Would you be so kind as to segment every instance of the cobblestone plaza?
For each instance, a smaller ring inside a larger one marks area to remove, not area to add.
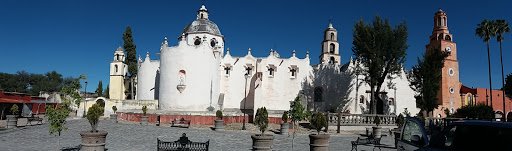
[[[210,145],[209,149],[214,151],[251,150],[252,141],[250,137],[255,132],[249,131],[216,131],[205,129],[190,128],[190,129],[165,126],[144,126],[136,124],[118,123],[113,124],[108,121],[101,120],[98,127],[99,130],[106,130],[108,133],[106,147],[108,151],[151,151],[156,150],[157,138],[166,141],[176,141],[180,137],[182,133],[186,133],[191,141],[204,142],[210,139]],[[49,134],[48,129],[49,123],[41,125],[36,125],[0,131],[0,150],[5,151],[36,151],[57,150],[58,137]],[[89,130],[90,126],[86,119],[72,119],[67,121],[68,130],[62,131],[60,138],[60,149],[71,148],[78,148],[81,142],[80,131]],[[341,135],[331,134],[329,141],[329,150],[338,151],[347,151],[351,150],[351,146],[350,142],[357,139],[358,135]],[[292,146],[292,136],[274,134],[275,138],[274,143],[274,150],[285,151],[290,151]],[[309,139],[307,134],[297,134],[294,140],[294,150],[298,151],[309,150]],[[388,136],[382,138],[381,143],[388,145],[380,150],[395,150],[392,137]],[[360,145],[357,150],[374,150],[373,146]]]

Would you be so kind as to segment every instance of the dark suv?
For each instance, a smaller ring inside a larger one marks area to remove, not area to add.
[[[463,151],[478,150],[489,150],[512,151],[512,123],[495,122],[487,121],[476,121],[472,120],[460,121],[456,121],[445,127],[442,131],[433,127],[429,128],[429,132],[427,133],[423,122],[415,118],[407,118],[404,124],[398,142],[397,147],[397,151],[435,150],[459,150]]]

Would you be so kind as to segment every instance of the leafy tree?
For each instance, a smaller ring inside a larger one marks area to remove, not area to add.
[[[512,99],[512,73],[508,74],[510,75],[507,75],[505,82],[504,91],[508,93],[505,94],[510,98]]]
[[[434,109],[438,108],[438,102],[437,94],[440,89],[441,85],[440,85],[442,77],[442,69],[444,66],[444,60],[449,54],[448,52],[442,51],[438,48],[436,49],[432,49],[423,55],[423,59],[418,58],[418,65],[413,66],[410,74],[408,74],[408,78],[410,82],[410,87],[416,92],[415,96],[416,102],[416,106],[430,115],[430,114]]]
[[[73,81],[71,81],[70,85],[65,85],[67,86],[62,87],[61,94],[61,98],[64,98],[65,101],[70,101],[68,102],[74,101],[74,102],[78,107],[82,101],[82,98],[79,93],[81,86],[80,82],[77,80],[84,78],[83,74],[82,76],[81,74],[78,79]]]
[[[134,99],[134,88],[133,83],[134,79],[137,75],[137,67],[136,50],[136,46],[133,41],[132,32],[130,26],[127,26],[126,30],[123,34],[124,45],[123,46],[127,53],[126,63],[128,66],[128,71],[130,75],[130,83],[131,99]]]
[[[483,41],[487,43],[488,60],[489,78],[489,82],[490,88],[488,89],[492,89],[491,70],[490,59],[489,40],[496,35],[496,30],[493,21],[489,21],[486,19],[484,19],[479,25],[478,23],[478,27],[476,30],[476,35],[483,39]],[[494,97],[490,97],[491,107],[493,103],[492,98]],[[490,96],[494,96],[492,94],[492,91],[490,91]]]
[[[387,18],[382,20],[380,16],[376,16],[374,19],[372,24],[366,23],[361,19],[360,21],[355,23],[353,36],[354,38],[352,50],[354,54],[362,63],[365,68],[362,71],[362,75],[366,75],[364,81],[370,85],[371,91],[371,113],[376,114],[377,112],[376,95],[380,92],[382,85],[387,77],[402,72],[401,68],[406,59],[406,50],[408,46],[406,42],[408,37],[407,27],[405,21],[392,28]]]
[[[457,111],[454,115],[456,116],[454,117],[465,118],[469,118],[483,120],[489,120],[493,119],[494,115],[494,112],[492,107],[481,103],[482,104],[472,105],[467,105],[457,109]]]
[[[50,124],[49,128],[49,132],[50,134],[54,134],[55,136],[59,136],[61,135],[61,131],[69,129],[65,126],[66,124],[66,117],[68,117],[70,110],[69,108],[70,104],[69,100],[67,100],[63,102],[65,103],[59,104],[55,109],[54,106],[46,106],[46,112],[45,117],[48,117],[48,120]],[[58,139],[58,144],[57,149],[60,145],[60,139]]]
[[[96,90],[96,93],[98,94],[98,98],[99,97],[103,95],[103,90],[102,81],[100,80],[98,84],[98,86]]]
[[[295,128],[296,125],[297,127],[297,122],[304,120],[307,116],[307,115],[305,112],[305,108],[303,105],[302,107],[300,95],[297,95],[295,99],[292,101],[290,101],[290,110],[288,111],[291,121]],[[293,149],[293,144],[294,138],[296,134],[296,131],[293,132],[292,145],[292,151]]]
[[[254,123],[259,127],[262,134],[263,135],[265,130],[267,129],[269,121],[268,118],[268,113],[265,107],[260,107],[262,108],[258,108],[256,114],[255,118]]]

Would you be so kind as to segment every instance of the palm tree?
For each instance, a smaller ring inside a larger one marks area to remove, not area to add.
[[[483,39],[483,41],[487,43],[488,60],[489,72],[489,79],[490,91],[491,101],[490,99],[491,104],[491,108],[493,107],[492,98],[492,87],[491,72],[490,59],[489,40],[496,35],[494,24],[494,21],[489,21],[486,19],[484,19],[479,25],[478,23],[478,27],[476,30],[476,35]]]
[[[505,88],[504,79],[503,63],[502,54],[502,42],[504,39],[504,37],[502,35],[505,33],[510,33],[511,31],[509,26],[509,22],[507,22],[504,20],[496,20],[495,23],[497,38],[497,40],[500,44],[500,55],[501,63],[502,77],[503,95],[503,111],[506,111],[505,110],[505,91],[504,86]],[[504,121],[505,119],[505,112],[504,112],[503,119]]]

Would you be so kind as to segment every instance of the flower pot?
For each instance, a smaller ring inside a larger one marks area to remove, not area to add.
[[[144,125],[148,125],[148,118],[150,117],[146,116],[141,116],[141,123],[139,124]]]
[[[7,128],[16,128],[17,126],[17,122],[18,120],[17,115],[6,115],[7,119]]]
[[[117,119],[117,114],[110,114],[110,119],[111,123],[117,123],[118,122]]]
[[[215,125],[214,130],[217,131],[223,131],[224,130],[223,127],[223,120],[215,120]]]
[[[330,136],[329,134],[311,134],[309,135],[310,141],[310,151],[328,151],[329,140]]]
[[[289,123],[281,123],[280,132],[281,135],[288,134],[289,132],[289,126],[290,128]]]
[[[375,126],[377,127],[372,127],[373,131],[373,134],[374,138],[381,138],[382,134],[381,136],[381,127],[379,126]]]
[[[81,142],[82,147],[81,150],[84,151],[104,151],[105,149],[106,137],[108,133],[109,132],[103,131],[98,131],[94,132],[88,131],[82,131],[80,134],[82,138],[82,144]]]
[[[256,135],[251,135],[251,136],[253,143],[252,145],[253,149],[253,150],[270,151],[271,151],[273,147],[273,143],[274,137],[273,135],[269,135],[255,134]]]

